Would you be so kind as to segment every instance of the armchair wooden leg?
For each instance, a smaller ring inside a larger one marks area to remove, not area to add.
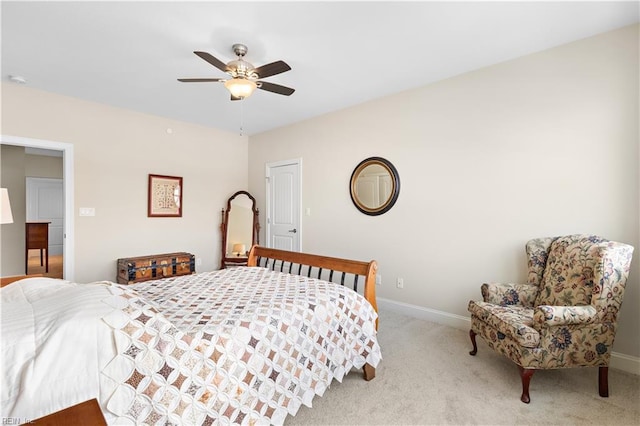
[[[518,365],[522,382],[522,390],[521,401],[528,404],[530,401],[529,390],[529,386],[531,378],[535,371],[535,369],[526,369]]]
[[[364,374],[364,378],[367,382],[368,381],[372,380],[375,376],[375,368],[373,367],[369,364],[365,364],[363,368]]]
[[[473,350],[468,353],[473,356],[476,355],[477,351],[476,337],[476,333],[472,330],[470,330],[469,333],[470,338],[473,346]]]
[[[600,366],[599,369],[599,395],[602,397],[608,397],[608,367],[606,366]]]

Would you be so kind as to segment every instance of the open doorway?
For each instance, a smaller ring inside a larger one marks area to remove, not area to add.
[[[36,250],[32,251],[26,249],[27,195],[27,175],[42,177],[43,173],[35,173],[24,170],[23,163],[6,167],[8,160],[3,154],[2,187],[10,186],[9,193],[14,219],[14,223],[2,226],[1,242],[2,246],[2,276],[25,274],[26,270],[30,273],[42,273],[51,277],[52,269],[59,269],[58,276],[68,280],[74,281],[73,206],[74,193],[73,176],[73,145],[61,142],[2,135],[0,141],[4,152],[5,145],[10,148],[24,147],[25,156],[35,157],[45,155],[56,155],[62,158],[62,175],[60,180],[62,184],[62,198],[55,203],[61,203],[62,211],[62,217],[56,219],[57,225],[51,230],[59,236],[53,235],[53,241],[60,240],[54,247],[49,247],[46,253],[50,254],[49,274],[45,274],[44,255],[42,265],[40,265],[40,252]],[[35,258],[34,269],[29,265],[30,258]],[[53,254],[61,251],[58,258]],[[31,164],[31,167],[39,167],[36,160],[36,165]],[[59,212],[53,216],[60,216]],[[37,268],[41,266],[42,272]]]
[[[64,258],[63,254],[64,240],[64,207],[63,178],[58,178],[26,176],[26,229],[25,268],[27,274],[40,274],[53,278],[63,278],[63,272]],[[52,164],[53,169],[48,174],[46,162],[39,166],[38,172],[51,175],[62,174],[62,162],[59,161],[60,170],[55,170],[56,162]],[[27,164],[40,160],[48,160],[45,158],[29,158],[33,155],[27,155]],[[27,174],[36,174],[31,172],[27,169]],[[28,147],[24,153],[29,154]]]

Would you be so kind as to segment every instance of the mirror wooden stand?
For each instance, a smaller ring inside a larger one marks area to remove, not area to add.
[[[226,209],[221,210],[222,218],[220,229],[222,237],[222,252],[220,270],[230,266],[239,266],[247,264],[248,256],[248,252],[253,245],[259,244],[259,211],[256,206],[255,198],[251,194],[246,191],[237,191],[228,199]]]

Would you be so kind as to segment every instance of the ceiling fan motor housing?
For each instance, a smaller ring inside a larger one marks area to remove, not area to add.
[[[247,54],[248,50],[247,46],[243,44],[237,43],[232,46],[232,48],[235,54],[240,57],[244,57]]]
[[[231,61],[227,64],[227,71],[232,77],[237,78],[257,79],[258,78],[257,74],[253,72],[254,68],[252,64],[242,59],[239,59]]]
[[[237,60],[230,61],[227,65],[227,72],[234,78],[258,79],[260,77],[252,71],[256,68],[252,64],[242,58],[247,54],[248,50],[247,46],[240,43],[232,45],[232,49],[237,56],[239,56]]]

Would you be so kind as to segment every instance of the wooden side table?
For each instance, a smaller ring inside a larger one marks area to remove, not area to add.
[[[39,426],[105,426],[107,425],[99,405],[96,399],[93,399],[59,411],[40,418],[30,422]]]
[[[46,261],[45,272],[49,273],[49,260],[48,237],[49,233],[48,230],[50,222],[25,222],[26,230],[25,234],[26,238],[25,251],[25,273],[28,274],[28,267],[29,249],[40,249],[40,261],[42,267],[43,265],[43,251],[46,251]]]
[[[239,256],[237,257],[224,257],[223,262],[222,261],[224,268],[243,266],[247,266],[248,262],[248,257],[246,256]]]

